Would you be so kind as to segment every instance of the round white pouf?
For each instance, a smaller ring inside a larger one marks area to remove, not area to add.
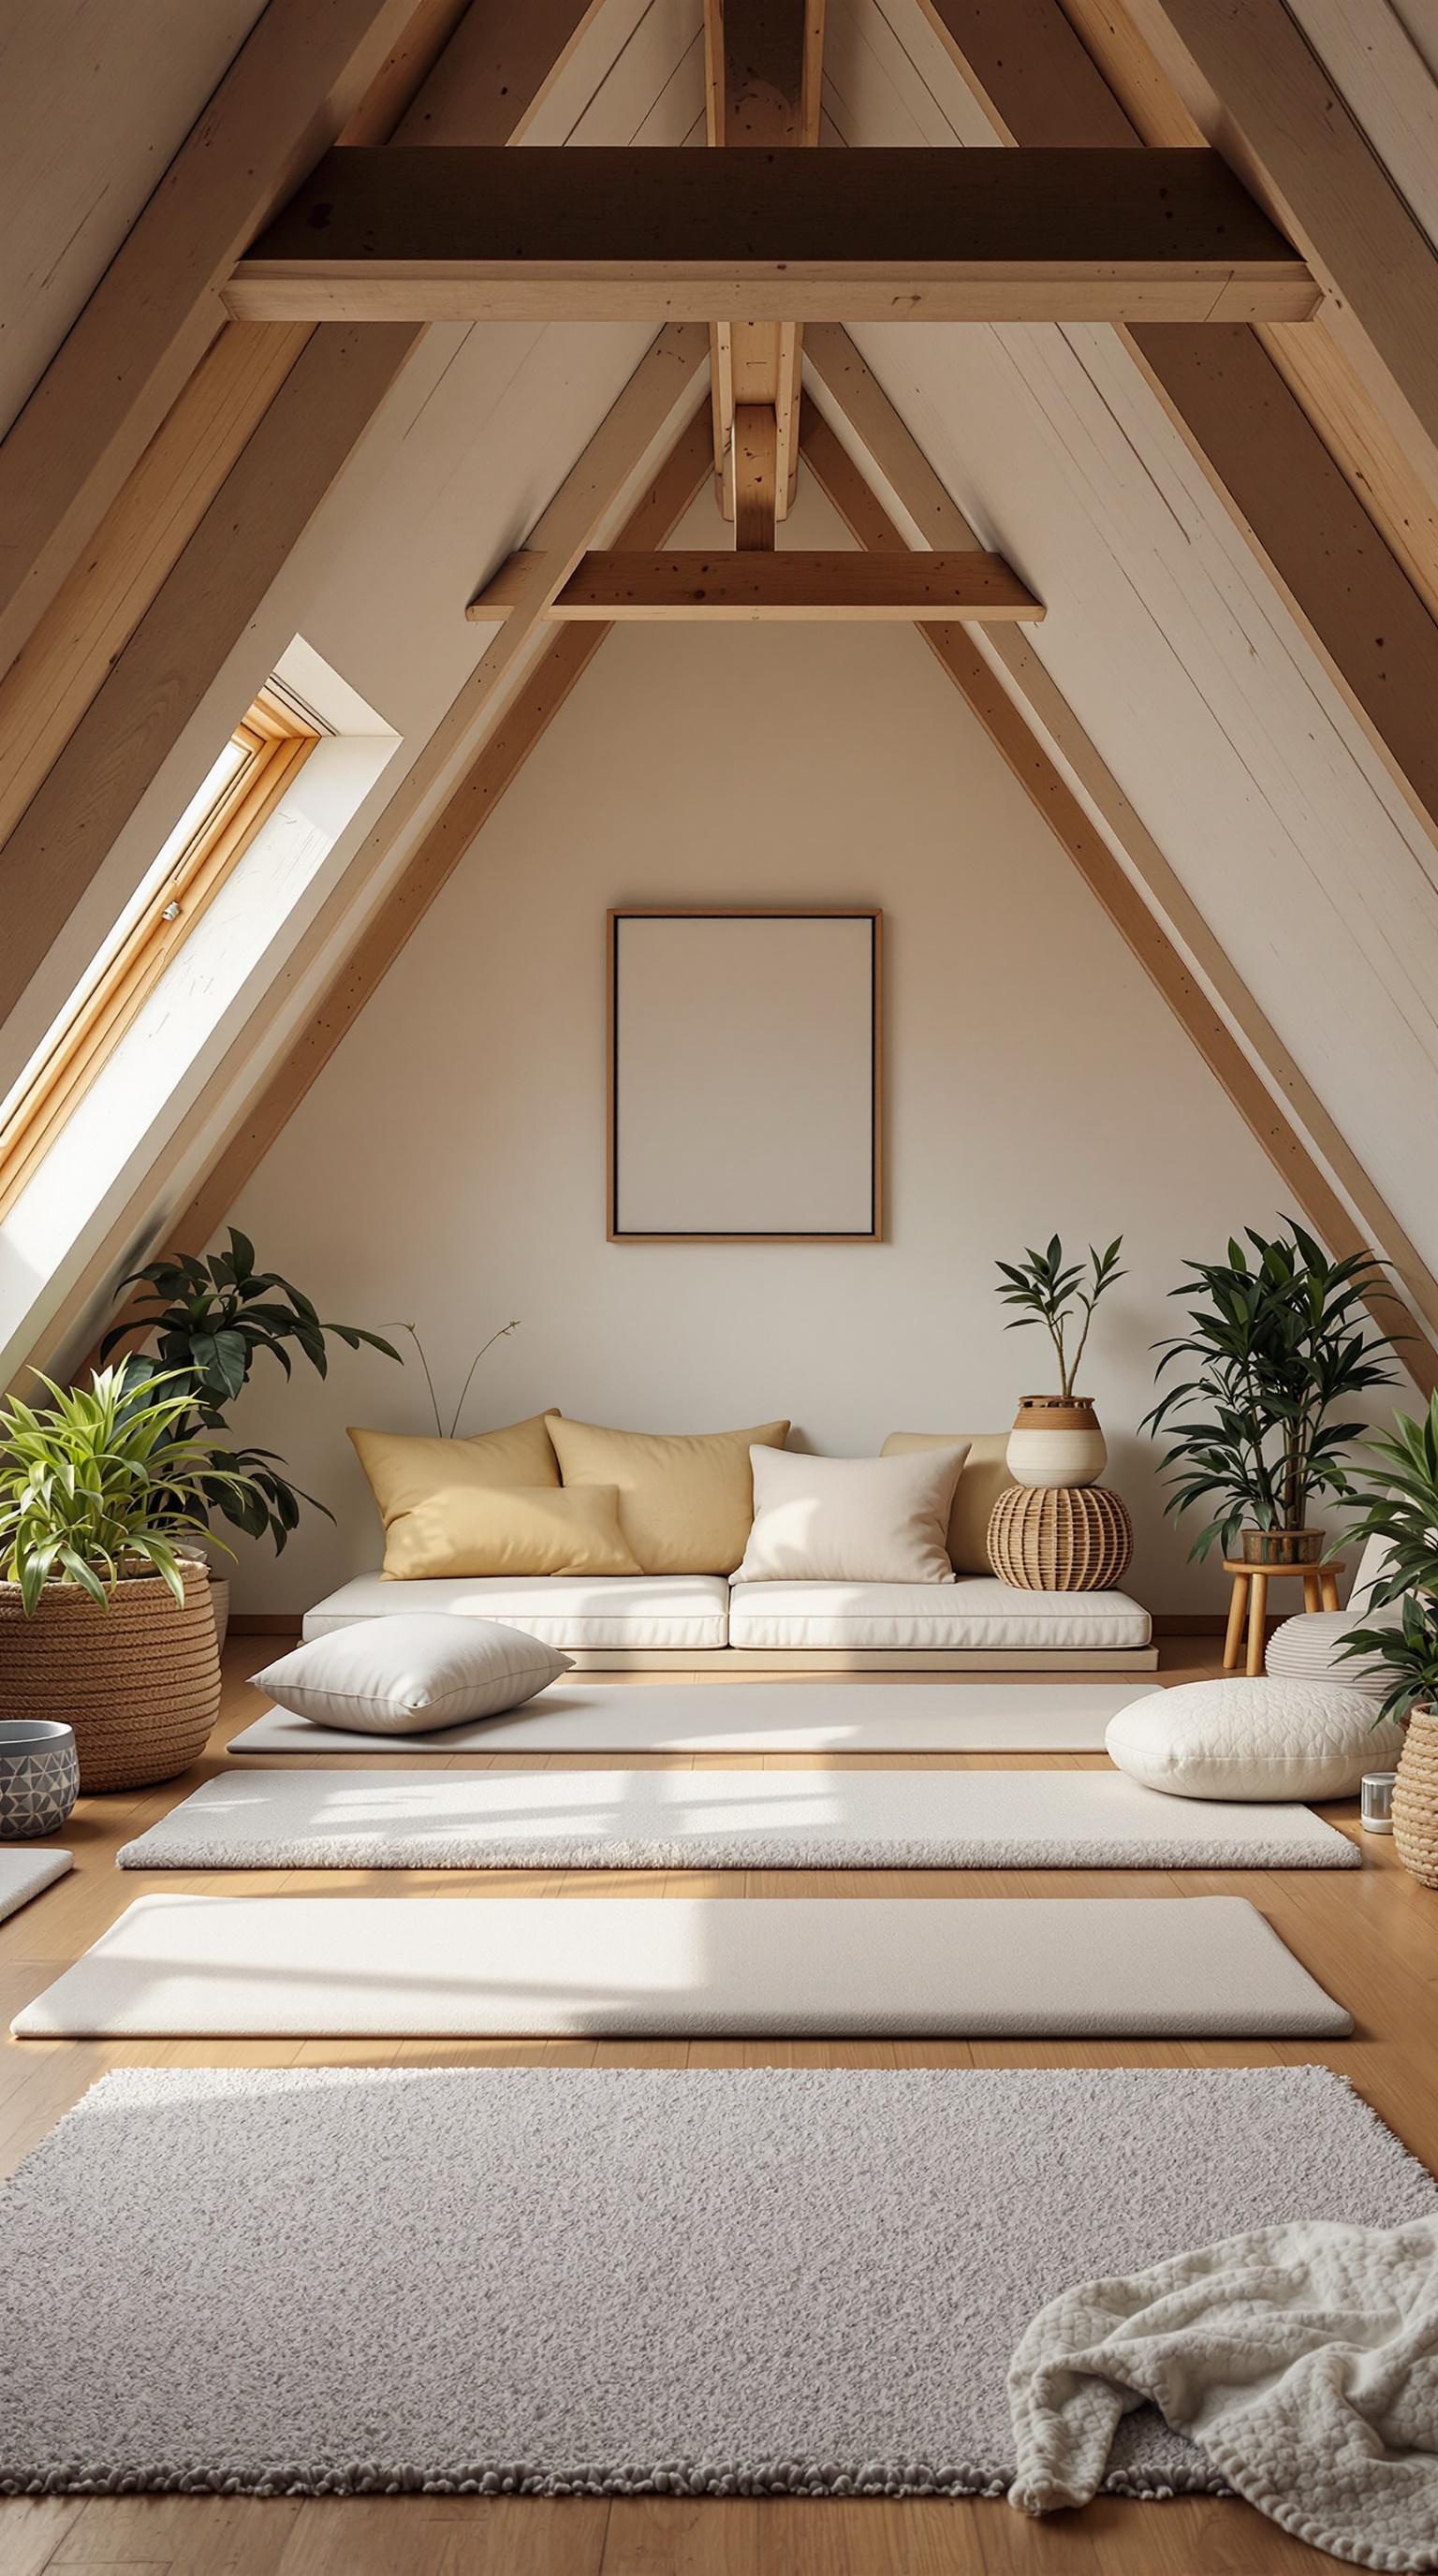
[[[1112,1718],[1106,1731],[1107,1752],[1121,1770],[1151,1789],[1180,1796],[1254,1801],[1328,1799],[1356,1794],[1364,1772],[1393,1767],[1404,1737],[1396,1721],[1375,1726],[1375,1696],[1340,1683],[1236,1677],[1188,1685],[1145,1696]]]

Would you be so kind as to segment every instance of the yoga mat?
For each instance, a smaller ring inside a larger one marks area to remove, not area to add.
[[[436,2036],[1341,2037],[1352,2025],[1247,1902],[1236,1898],[800,1899],[234,1897],[158,1893],[136,1903],[11,2025],[18,2037]]]
[[[205,1783],[116,1856],[123,1869],[505,1868],[740,1869],[1343,1868],[1361,1863],[1357,1845],[1304,1807],[1193,1800],[1160,1794],[1115,1771],[680,1771],[227,1771]]]

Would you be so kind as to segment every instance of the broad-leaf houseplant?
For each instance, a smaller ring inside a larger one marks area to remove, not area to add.
[[[1363,1619],[1344,1639],[1343,1656],[1363,1662],[1365,1682],[1376,1669],[1387,1685],[1377,1716],[1406,1720],[1407,1732],[1398,1767],[1393,1810],[1394,1843],[1407,1868],[1426,1885],[1438,1887],[1438,1397],[1436,1393],[1421,1420],[1397,1413],[1391,1434],[1374,1436],[1352,1473],[1368,1496],[1353,1536],[1384,1541],[1384,1568],[1368,1594]]]

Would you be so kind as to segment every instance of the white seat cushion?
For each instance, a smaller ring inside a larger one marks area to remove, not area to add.
[[[476,1616],[510,1624],[560,1650],[619,1648],[710,1650],[727,1643],[729,1587],[719,1576],[456,1578],[386,1581],[374,1575],[353,1579],[306,1614],[303,1632],[307,1641],[361,1620],[412,1613]]]
[[[1317,1682],[1331,1681],[1344,1688],[1365,1690],[1382,1699],[1393,1678],[1380,1663],[1348,1658],[1339,1651],[1354,1627],[1396,1623],[1396,1610],[1367,1614],[1350,1607],[1344,1610],[1298,1614],[1281,1622],[1268,1641],[1265,1656],[1265,1673],[1276,1680]]]
[[[1116,1766],[1149,1788],[1183,1797],[1245,1800],[1338,1798],[1356,1793],[1364,1772],[1392,1767],[1402,1746],[1402,1727],[1391,1722],[1375,1726],[1376,1704],[1371,1695],[1337,1683],[1225,1678],[1146,1695],[1111,1719],[1106,1732],[1106,1747]]]
[[[1120,1592],[1065,1593],[1017,1591],[994,1578],[962,1577],[952,1584],[734,1583],[730,1605],[729,1644],[744,1649],[1110,1649],[1144,1647],[1150,1640],[1151,1622],[1142,1607]]]

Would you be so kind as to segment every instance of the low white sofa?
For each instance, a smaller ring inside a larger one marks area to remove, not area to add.
[[[481,1578],[392,1581],[368,1574],[348,1582],[306,1614],[306,1640],[364,1619],[408,1612],[440,1612],[493,1618],[516,1626],[569,1654],[579,1669],[683,1668],[711,1665],[824,1670],[1026,1668],[1039,1661],[1050,1669],[1152,1669],[1157,1661],[1148,1612],[1122,1592],[1055,1593],[1018,1591],[991,1577],[961,1576],[952,1584],[733,1583],[721,1576]]]

